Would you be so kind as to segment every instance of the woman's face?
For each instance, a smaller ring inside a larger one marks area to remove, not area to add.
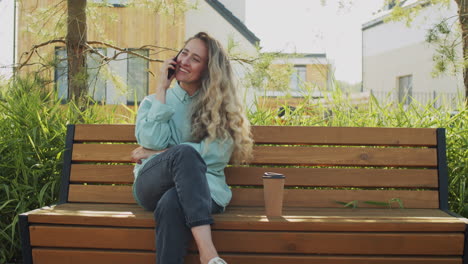
[[[188,42],[179,55],[177,59],[177,64],[176,79],[183,83],[192,84],[199,83],[203,74],[207,68],[208,62],[208,50],[205,44],[202,40],[198,39],[193,39]]]

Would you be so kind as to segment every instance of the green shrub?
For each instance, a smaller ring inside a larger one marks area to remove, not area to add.
[[[66,130],[66,125],[74,123],[114,123],[117,117],[110,111],[105,111],[97,104],[88,106],[84,111],[72,104],[62,104],[60,99],[44,88],[45,84],[39,79],[19,79],[14,84],[2,87],[0,98],[0,210],[1,214],[0,223],[0,243],[2,247],[0,253],[0,263],[13,262],[18,262],[20,258],[20,247],[18,220],[18,214],[57,202]]]

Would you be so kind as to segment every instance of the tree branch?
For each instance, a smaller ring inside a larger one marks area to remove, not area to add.
[[[88,41],[87,44],[95,44],[104,46],[112,48],[121,52],[121,53],[125,53],[133,55],[137,57],[139,57],[152,62],[164,62],[164,60],[157,59],[153,59],[131,51],[130,50],[126,50],[124,49],[111,44],[99,41]],[[90,51],[95,53],[94,49]],[[105,56],[108,60],[109,58]],[[173,49],[168,49],[168,48],[166,49],[171,50]]]
[[[142,55],[137,53],[105,42],[99,41],[87,41],[84,45],[86,48],[86,52],[94,53],[101,57],[105,63],[103,65],[107,64],[109,61],[116,60],[119,55],[125,53],[133,55],[141,58],[151,62],[164,62],[164,60],[157,59],[153,59],[147,56]],[[18,71],[25,66],[30,66],[38,63],[29,64],[28,63],[35,52],[38,56],[40,54],[36,51],[40,48],[52,44],[56,43],[60,43],[66,45],[66,41],[63,39],[55,39],[35,45],[29,51],[22,54],[20,58],[20,64],[17,69]],[[110,57],[106,56],[90,45],[99,45],[112,48],[119,51],[114,56]],[[135,50],[148,49],[160,49],[162,50],[154,54],[166,51],[172,51],[177,52],[177,50],[175,49],[157,46],[155,45],[145,45]],[[242,63],[251,64],[258,60],[258,58],[249,59],[233,56],[229,59]],[[24,62],[21,63],[23,56],[27,56]],[[155,74],[149,72],[153,75]]]
[[[56,40],[52,40],[35,45],[31,48],[29,52],[25,52],[21,55],[20,60],[21,61],[23,56],[28,56],[25,61],[20,64],[18,68],[18,70],[19,70],[28,63],[32,56],[36,51],[38,49],[44,46],[46,46],[55,43],[61,43],[65,44],[66,43],[65,40],[61,39],[54,39]]]

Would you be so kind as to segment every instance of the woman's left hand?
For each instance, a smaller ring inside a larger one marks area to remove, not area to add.
[[[142,159],[146,159],[155,154],[163,152],[167,150],[168,149],[160,150],[156,151],[156,150],[147,149],[141,146],[140,146],[135,149],[131,152],[132,161],[137,163],[140,164],[142,163]]]

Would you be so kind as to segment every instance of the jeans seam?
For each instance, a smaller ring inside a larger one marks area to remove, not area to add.
[[[148,162],[153,162],[146,165],[151,165],[149,166],[144,166],[140,171],[138,174],[138,176],[139,176],[146,172],[155,166],[161,163],[162,162],[166,161],[170,159],[170,155],[169,157],[165,157],[161,158],[158,156],[157,156],[152,159],[158,159],[159,157],[159,160],[152,160]]]

